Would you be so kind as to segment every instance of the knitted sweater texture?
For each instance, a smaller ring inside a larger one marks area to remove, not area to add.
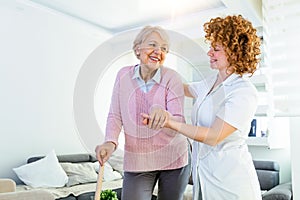
[[[131,66],[123,68],[118,72],[115,83],[112,96],[111,104],[107,120],[105,141],[111,141],[118,144],[119,133],[125,134],[124,159],[124,170],[134,172],[162,170],[176,169],[185,166],[187,163],[188,152],[187,154],[188,144],[186,137],[176,132],[166,128],[156,130],[150,129],[146,126],[142,124],[142,120],[141,113],[150,113],[151,109],[155,107],[159,107],[167,110],[180,121],[184,122],[184,92],[180,76],[173,70],[165,67],[161,67],[161,79],[160,83],[155,84],[149,92],[145,93],[140,89],[135,79],[132,79],[134,71],[134,66]]]

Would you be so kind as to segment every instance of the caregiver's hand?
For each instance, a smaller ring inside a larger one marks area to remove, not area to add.
[[[160,108],[155,108],[150,111],[152,112],[148,114],[144,113],[141,113],[141,115],[143,118],[143,124],[148,126],[150,129],[154,129],[156,130],[164,127],[168,127],[168,124],[171,114],[165,110],[164,110]]]

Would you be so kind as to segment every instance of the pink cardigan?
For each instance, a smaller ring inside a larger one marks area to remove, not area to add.
[[[118,137],[123,127],[125,136],[124,157],[124,170],[132,172],[163,170],[176,169],[187,165],[188,152],[187,154],[188,144],[187,139],[185,136],[166,128],[155,130],[150,129],[143,125],[140,113],[149,113],[152,107],[158,106],[167,110],[175,116],[177,116],[178,120],[184,122],[184,94],[182,82],[180,77],[174,70],[163,67],[161,69],[161,79],[160,84],[155,84],[148,93],[144,93],[139,87],[136,80],[132,79],[134,72],[134,66],[129,66],[121,69],[117,75],[113,91],[110,109],[107,120],[105,141],[111,141],[118,144]]]

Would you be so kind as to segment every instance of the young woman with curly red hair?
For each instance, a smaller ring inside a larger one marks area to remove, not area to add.
[[[171,115],[166,110],[156,110],[155,113],[146,114],[142,114],[144,118],[149,118],[149,128],[159,126],[175,130],[188,137],[194,140],[192,151],[193,157],[193,167],[194,199],[217,200],[256,200],[261,199],[261,195],[259,183],[252,159],[247,146],[246,141],[250,129],[250,125],[257,107],[257,92],[252,83],[248,80],[247,76],[251,76],[255,71],[259,62],[260,46],[260,39],[256,34],[256,30],[249,21],[240,16],[217,17],[204,24],[205,36],[206,40],[210,42],[211,46],[207,54],[210,58],[210,68],[217,70],[216,74],[201,81],[187,85],[185,85],[185,95],[195,99],[192,115],[193,126],[173,120]]]

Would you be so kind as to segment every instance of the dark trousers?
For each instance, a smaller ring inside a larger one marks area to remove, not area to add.
[[[158,193],[157,200],[182,200],[184,192],[188,183],[191,171],[191,165],[189,164],[182,168],[170,170],[166,170],[146,172],[137,173],[133,172],[124,172],[124,177],[122,193],[122,200],[151,200],[152,194],[155,186],[158,181]]]

